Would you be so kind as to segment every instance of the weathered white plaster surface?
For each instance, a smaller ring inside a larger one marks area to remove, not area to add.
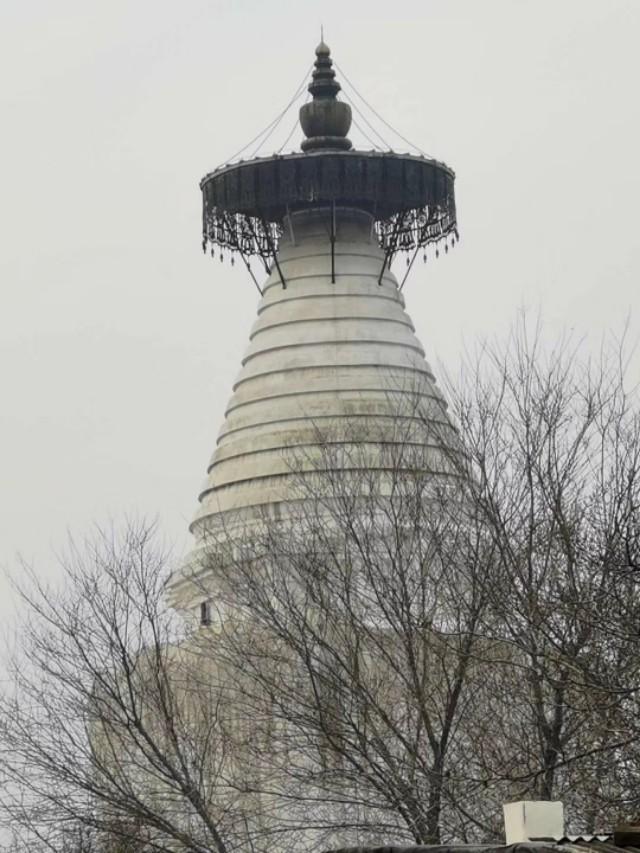
[[[451,430],[445,404],[425,357],[393,274],[387,269],[378,284],[384,257],[372,229],[372,217],[360,211],[338,209],[336,218],[335,283],[331,282],[330,210],[294,213],[279,247],[279,264],[287,284],[284,289],[275,264],[265,285],[256,319],[199,498],[199,507],[191,526],[196,553],[210,532],[240,513],[246,521],[251,513],[277,507],[282,511],[293,497],[290,454],[312,455],[319,431],[330,443],[352,442],[355,424],[360,441],[372,444],[371,466],[376,466],[375,446],[382,439],[394,441],[398,418],[415,413],[415,399],[419,400],[420,416]],[[174,588],[180,585],[180,575],[175,575]]]

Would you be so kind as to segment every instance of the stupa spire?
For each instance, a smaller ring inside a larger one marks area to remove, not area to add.
[[[301,145],[302,151],[320,150],[324,149],[347,150],[352,149],[352,143],[347,137],[351,124],[351,109],[349,105],[336,99],[341,87],[334,70],[329,48],[321,34],[321,40],[315,51],[316,57],[311,82],[307,88],[314,100],[301,106],[299,115],[302,128],[306,138]]]

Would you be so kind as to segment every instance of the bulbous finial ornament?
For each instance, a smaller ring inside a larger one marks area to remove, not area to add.
[[[329,48],[322,39],[315,52],[316,56],[311,82],[307,89],[313,96],[313,100],[303,105],[299,113],[300,123],[307,138],[301,144],[302,151],[325,150],[350,150],[353,144],[347,137],[352,121],[350,105],[336,99],[341,87],[336,80]]]

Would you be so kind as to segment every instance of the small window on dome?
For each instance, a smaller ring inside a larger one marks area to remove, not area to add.
[[[200,605],[200,624],[206,626],[211,624],[211,609],[209,601],[203,601]]]

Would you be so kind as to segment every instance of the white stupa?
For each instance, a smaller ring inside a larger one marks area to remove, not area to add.
[[[253,516],[280,518],[296,494],[290,453],[312,460],[314,443],[319,439],[337,444],[358,441],[371,444],[371,466],[385,464],[374,448],[399,436],[398,421],[415,419],[418,400],[423,441],[429,442],[429,421],[439,436],[452,430],[445,405],[389,264],[397,252],[422,253],[432,244],[449,247],[457,238],[452,172],[443,164],[427,158],[383,152],[353,151],[347,136],[351,121],[350,107],[336,98],[339,88],[327,46],[319,44],[310,91],[314,98],[299,111],[305,138],[301,153],[256,159],[222,167],[202,179],[205,244],[236,252],[246,264],[250,255],[260,255],[271,270],[262,290],[257,316],[211,460],[192,526],[196,556],[215,533],[249,523]],[[194,556],[172,580],[174,602],[187,609],[200,607],[201,588],[191,583]],[[429,463],[437,474],[443,463],[435,449]]]

